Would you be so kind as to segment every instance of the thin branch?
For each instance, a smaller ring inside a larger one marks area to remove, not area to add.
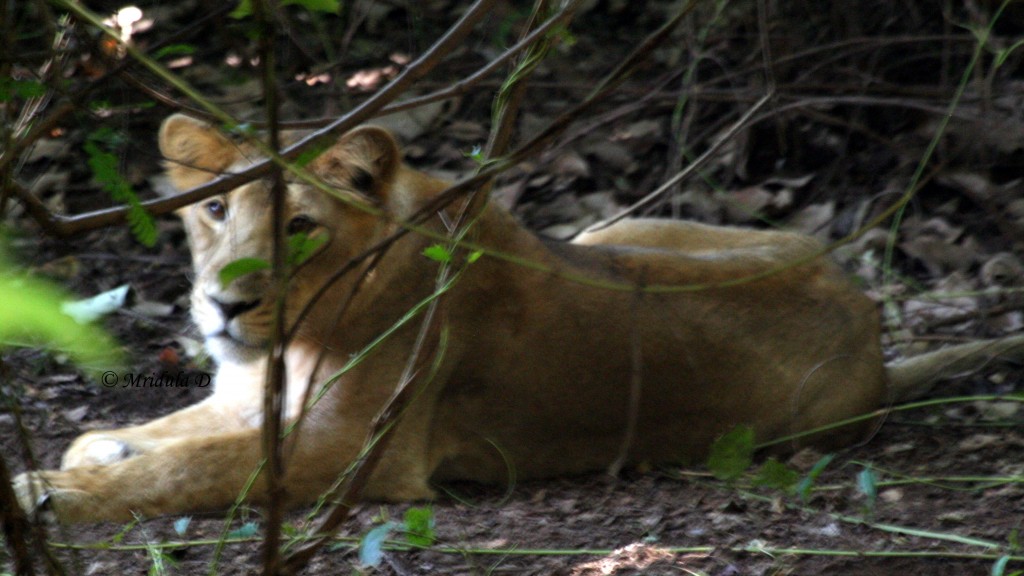
[[[766,92],[722,137],[718,139],[693,162],[646,196],[613,216],[589,226],[584,232],[592,232],[606,228],[631,215],[636,211],[651,205],[710,160],[726,142],[731,141],[739,131],[749,127],[751,120],[757,112],[775,97],[775,82],[772,67],[770,48],[767,31],[766,9],[763,4],[763,0],[759,0],[758,8],[763,67],[766,81]]]
[[[33,555],[29,548],[31,525],[25,513],[18,504],[11,482],[11,477],[4,459],[0,454],[0,526],[4,539],[14,559],[14,571],[19,576],[27,576],[35,574]]]
[[[726,143],[731,141],[738,132],[749,127],[753,123],[751,119],[772,99],[773,94],[766,94],[761,98],[740,118],[736,121],[722,137],[718,139],[694,161],[656,189],[633,204],[610,217],[596,223],[585,229],[584,233],[597,231],[608,227],[623,219],[627,218],[636,211],[649,206],[660,199],[667,192],[679,183],[704,166]]]
[[[11,540],[13,532],[20,532],[21,537],[31,536],[27,541],[31,546],[34,558],[43,561],[46,572],[52,575],[62,575],[66,573],[62,565],[54,556],[45,527],[42,522],[29,522],[27,533],[17,527],[23,518],[28,521],[13,492],[10,476],[6,468],[6,462],[0,456],[0,464],[4,469],[0,471],[0,491],[11,490],[9,494],[2,496],[0,500],[8,500],[0,503],[0,522],[11,546],[18,546],[18,542]],[[21,446],[26,469],[38,469],[38,463],[31,445],[29,432],[22,418],[21,408],[16,399],[6,394],[4,385],[0,383],[0,397],[6,401],[8,410],[13,417],[17,437]]]
[[[691,0],[671,19],[650,35],[618,66],[610,73],[603,78],[584,100],[560,115],[536,136],[503,158],[490,161],[476,174],[451,185],[448,189],[438,195],[410,217],[409,222],[416,222],[448,206],[453,200],[474,190],[502,172],[531,157],[558,137],[576,120],[609,95],[629,77],[653,49],[666,40],[671,32],[678,24],[696,5],[696,0]],[[489,255],[502,256],[491,251]]]
[[[574,119],[610,93],[628,77],[656,45],[668,37],[669,33],[695,2],[691,2],[687,7],[652,35],[619,66],[601,82],[586,100],[561,116],[539,135],[505,159],[496,161],[476,175],[451,187],[413,215],[409,221],[416,222],[429,217],[456,199],[486,183],[496,174],[538,150],[565,130]],[[404,375],[393,396],[374,421],[370,443],[344,483],[339,502],[319,528],[319,532],[329,534],[346,520],[355,501],[386,446],[394,421],[418,390],[417,386],[410,385],[420,371],[412,368],[415,362],[422,359],[420,349],[424,344],[423,337],[431,327],[436,300],[431,305]],[[326,536],[293,552],[286,561],[286,567],[292,571],[301,568],[328,540]],[[409,227],[403,226],[383,242],[392,243],[409,231]],[[446,277],[442,271],[438,281],[443,281]],[[345,267],[349,268],[355,265],[350,261]],[[434,294],[440,294],[440,288]]]
[[[304,567],[317,551],[333,540],[333,534],[342,523],[347,520],[364,487],[386,449],[398,419],[423,387],[412,385],[424,371],[423,361],[434,349],[424,354],[428,340],[440,341],[429,337],[437,328],[434,317],[439,299],[456,281],[457,276],[440,285],[429,298],[428,309],[402,375],[392,395],[372,421],[365,446],[356,461],[352,462],[345,474],[344,481],[331,493],[331,499],[338,502],[314,531],[316,535],[312,540],[289,555],[285,561],[286,573],[294,573]],[[431,370],[427,375],[427,382],[433,375]],[[438,279],[446,277],[443,270]],[[438,351],[443,355],[443,347]]]
[[[382,90],[348,113],[284,149],[279,156],[261,161],[238,173],[223,176],[178,195],[142,202],[141,207],[154,216],[162,215],[218,194],[222,194],[253,180],[267,176],[275,164],[282,165],[295,160],[298,156],[332,135],[343,133],[370,119],[386,105],[402,94],[415,82],[427,74],[449,53],[461,44],[479,21],[489,14],[497,0],[477,0],[455,24],[429,49]],[[35,219],[47,232],[63,237],[89,230],[124,223],[128,210],[126,206],[118,206],[69,217],[53,214]],[[61,0],[61,4],[79,14],[85,12],[82,7],[67,0]],[[15,194],[24,200],[27,192],[15,186]],[[130,47],[129,53],[140,59],[145,57]]]
[[[274,164],[271,174],[272,268],[270,293],[274,301],[269,354],[264,385],[262,434],[263,456],[266,462],[266,522],[262,554],[264,574],[275,575],[280,571],[280,541],[286,490],[284,485],[285,469],[281,440],[283,401],[287,393],[287,382],[284,352],[286,346],[284,318],[288,279],[287,262],[287,245],[285,239],[285,198],[287,190],[281,165]],[[280,149],[278,84],[276,74],[276,55],[273,4],[270,0],[258,0],[252,3],[254,20],[258,29],[258,42],[265,115],[269,130],[269,148],[276,153]]]
[[[377,261],[383,256],[393,243],[410,231],[409,228],[401,228],[399,232],[393,235],[351,260],[323,284],[300,313],[294,327],[286,337],[289,340],[294,337],[295,331],[312,308],[335,283],[351,272],[366,259],[372,258],[370,265],[363,270],[353,287],[346,301],[338,310],[336,323],[343,317],[350,303]],[[541,38],[541,33],[545,33],[557,24],[565,25],[581,0],[574,0],[552,17],[534,29],[527,28],[527,33],[511,48],[498,58],[481,69],[467,80],[478,77],[496,68],[498,64],[524,48],[529,48]],[[508,114],[509,106],[506,105],[502,120],[495,124],[505,127],[496,130],[495,134],[501,134],[499,143],[493,134],[488,146],[488,156],[493,156],[495,150],[503,151],[506,146],[513,126],[514,114]],[[299,416],[290,433],[299,434],[305,417],[313,389],[311,381],[306,383],[306,391]],[[318,356],[310,378],[317,372],[325,356],[325,349]],[[453,232],[461,227],[464,215],[472,212],[468,207],[462,211]],[[420,224],[430,215],[425,214],[413,223]],[[474,197],[487,197],[486,193],[477,190]],[[519,105],[521,97],[515,99],[513,109]],[[434,311],[432,307],[427,316],[432,317]],[[532,17],[537,15],[536,10]]]
[[[348,304],[358,291],[366,277],[376,263],[395,242],[424,222],[428,218],[432,216],[433,212],[423,211],[405,223],[401,223],[398,231],[351,259],[323,283],[307,304],[299,313],[293,327],[285,337],[285,342],[293,339],[298,328],[311,310],[333,285],[368,260],[369,264],[362,270],[351,291],[346,302],[340,307],[337,314],[339,319],[345,314]],[[538,30],[549,30],[556,23],[565,22],[581,0],[575,0],[566,6],[558,13],[539,27]],[[289,430],[289,434],[299,434],[310,402],[312,391],[312,382],[307,382],[306,391],[299,416]],[[323,350],[318,356],[313,372],[315,374],[323,360]],[[539,38],[536,30],[527,35],[524,39],[535,39]],[[448,200],[448,204],[458,197],[453,195]],[[476,180],[478,186],[487,180]],[[526,46],[522,41],[515,46]],[[471,186],[468,190],[475,190]],[[444,208],[447,204],[437,209]],[[518,48],[514,48],[510,53]]]

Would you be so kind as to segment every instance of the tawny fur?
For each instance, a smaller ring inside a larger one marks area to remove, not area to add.
[[[614,463],[691,462],[703,458],[712,440],[740,424],[752,426],[761,442],[866,414],[935,380],[934,370],[956,356],[956,370],[996,352],[1022,351],[1024,338],[946,351],[887,370],[883,364],[876,307],[824,258],[814,257],[820,244],[802,235],[715,227],[682,222],[631,220],[584,235],[571,244],[547,243],[525,230],[506,211],[492,204],[482,208],[468,239],[488,252],[470,265],[443,299],[440,315],[448,335],[438,369],[406,411],[363,496],[392,501],[432,498],[431,482],[458,479],[492,482],[599,471]],[[126,520],[136,513],[148,516],[227,508],[236,499],[261,459],[261,408],[264,354],[272,319],[265,272],[249,274],[221,287],[217,272],[239,258],[271,259],[271,205],[268,185],[256,182],[182,211],[194,260],[193,316],[219,366],[213,395],[199,404],[139,427],[84,433],[66,452],[61,471],[32,472],[15,481],[22,503],[32,506],[35,494],[44,493],[61,521]],[[289,184],[285,218],[317,222],[310,235],[328,240],[292,279],[284,321],[292,327],[300,310],[343,264],[397,230],[398,224],[448,185],[403,165],[392,136],[377,128],[364,128],[345,135],[307,168],[339,193],[383,212],[381,218],[303,183]],[[301,323],[286,353],[288,418],[295,419],[310,382],[317,387],[433,291],[438,263],[421,255],[436,239],[412,232],[393,245],[370,270],[365,263],[332,284]],[[360,364],[344,373],[311,409],[300,433],[286,438],[288,498],[294,503],[312,501],[344,471],[360,451],[374,417],[392,394],[413,348],[419,322],[411,322],[390,336]],[[237,147],[213,128],[181,115],[166,120],[159,140],[173,185],[185,190],[252,161],[252,149]],[[828,448],[861,440],[874,424],[868,421],[799,440]],[[433,216],[425,226],[442,236],[455,213]],[[228,319],[215,302],[248,305],[243,313]],[[260,502],[266,490],[258,479],[247,498]],[[353,298],[353,282],[365,275]]]

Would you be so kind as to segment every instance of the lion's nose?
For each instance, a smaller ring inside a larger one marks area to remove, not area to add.
[[[222,301],[210,296],[210,300],[221,313],[227,322],[249,310],[256,308],[260,304],[260,300],[229,302]]]

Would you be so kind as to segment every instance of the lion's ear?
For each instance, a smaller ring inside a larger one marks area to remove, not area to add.
[[[392,135],[385,129],[374,126],[364,126],[344,134],[334,145],[319,156],[311,165],[311,169],[317,176],[330,183],[347,188],[376,200],[386,200],[383,196],[388,189],[400,163],[400,149]]]
[[[239,148],[227,138],[217,129],[209,124],[182,114],[176,114],[164,120],[159,132],[159,144],[160,150],[165,159],[165,167],[172,184],[179,190],[186,190],[205,183],[215,178],[240,158]]]

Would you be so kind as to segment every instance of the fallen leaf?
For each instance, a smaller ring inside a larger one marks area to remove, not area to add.
[[[582,229],[582,227],[572,224],[556,224],[542,229],[539,233],[541,236],[558,240],[567,240],[579,233]]]
[[[1001,437],[991,434],[975,434],[962,440],[958,444],[958,449],[964,451],[970,452],[979,450],[984,448],[1001,444]]]
[[[955,272],[938,283],[935,287],[934,291],[939,297],[907,299],[903,307],[903,314],[910,327],[939,320],[962,316],[980,309],[978,298],[968,295],[975,292],[975,287],[973,283],[966,275]]]
[[[589,214],[602,218],[610,217],[619,212],[621,207],[615,200],[613,192],[607,191],[605,192],[597,192],[584,195],[579,198],[579,204],[582,209]]]
[[[774,194],[759,186],[753,186],[730,192],[726,194],[727,200],[724,205],[727,221],[738,223],[752,222],[760,218],[764,210],[771,205],[774,199]]]
[[[794,215],[787,223],[786,227],[820,239],[827,239],[831,230],[830,224],[834,221],[836,212],[834,200],[822,203],[808,205]]]
[[[78,422],[82,420],[89,411],[89,405],[83,405],[76,408],[64,411],[63,415],[68,421],[73,422]]]
[[[898,502],[902,500],[904,495],[903,490],[898,488],[892,488],[884,490],[879,494],[879,498],[883,501],[889,503],[894,503]]]
[[[984,284],[990,287],[1014,287],[1024,285],[1024,265],[1014,254],[1007,252],[1000,252],[988,258],[986,262],[981,266],[980,275]]]
[[[980,419],[987,422],[1002,421],[1009,420],[1018,414],[1021,406],[1021,402],[1011,401],[978,401],[973,403],[973,405],[980,415]]]
[[[61,311],[70,316],[80,323],[88,323],[123,307],[129,293],[130,286],[126,284],[86,299],[70,302],[66,302],[61,305]]]
[[[968,513],[964,511],[953,511],[939,514],[937,518],[942,524],[962,524],[968,517]]]
[[[446,109],[446,102],[440,101],[411,109],[380,117],[374,119],[373,123],[388,129],[403,141],[410,141],[422,135],[432,129],[439,120]]]
[[[839,537],[842,533],[841,529],[837,523],[833,522],[829,522],[829,523],[813,532],[819,535],[828,538],[834,538]]]
[[[131,310],[139,315],[151,318],[162,318],[170,316],[174,313],[175,307],[173,304],[149,301],[141,301],[132,306]]]
[[[584,154],[596,157],[599,162],[604,165],[621,172],[629,174],[637,170],[638,165],[633,155],[627,146],[621,143],[602,139],[587,144],[583,149]]]
[[[620,130],[616,131],[611,140],[615,141],[648,140],[656,140],[660,139],[662,132],[662,122],[658,120],[642,120],[633,123]]]
[[[46,138],[41,138],[34,143],[25,159],[25,163],[31,163],[45,159],[54,159],[58,158],[65,153],[69,146],[66,140]]]
[[[580,155],[573,151],[567,151],[557,156],[551,166],[552,170],[559,176],[577,178],[584,178],[589,177],[591,173],[589,163]]]

